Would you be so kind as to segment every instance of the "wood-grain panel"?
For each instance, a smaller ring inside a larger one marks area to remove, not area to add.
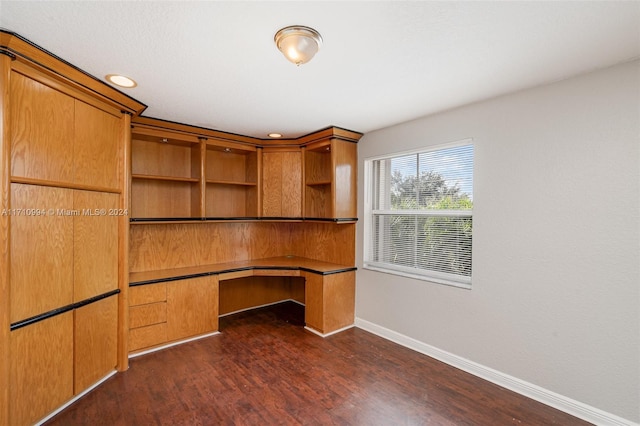
[[[68,216],[59,210],[68,211],[73,209],[73,190],[40,186],[19,184],[11,184],[12,210],[24,209],[24,213],[18,214],[11,218],[11,323],[73,303],[73,216]],[[28,215],[28,211],[33,212],[38,208],[44,214],[40,216]]]
[[[122,118],[116,117],[81,101],[75,100],[75,139],[73,147],[74,171],[74,182],[82,184],[93,185],[118,190],[119,186],[120,154],[123,128],[121,124]]]
[[[139,286],[131,287],[129,290],[129,305],[134,306],[166,301],[167,291],[166,289],[167,283],[161,283]]]
[[[323,329],[325,333],[337,330],[354,324],[355,293],[355,271],[341,273],[323,276],[323,283],[324,287],[323,291],[324,301]]]
[[[129,350],[131,352],[165,343],[167,342],[167,323],[160,323],[148,326],[132,329],[129,332]]]
[[[75,310],[74,339],[74,393],[79,394],[115,369],[117,361],[118,311],[118,296],[115,295],[82,307]]]
[[[10,386],[9,391],[10,396],[9,413],[9,425],[26,425],[34,423],[55,409],[73,396],[73,312],[68,312],[11,332]]]
[[[11,100],[10,104],[11,120],[11,175],[47,180],[69,182],[73,181],[74,109],[74,100],[70,97],[13,71],[11,75]]]
[[[247,212],[247,206],[248,192],[251,186],[228,184],[208,183],[206,187],[205,204],[205,213],[206,217],[238,217],[251,216],[251,212]],[[255,211],[252,216],[255,216]]]
[[[196,223],[192,224],[171,224],[137,225],[131,227],[130,240],[130,272],[168,269],[250,259],[250,246],[251,236],[249,232],[251,223]]]
[[[0,215],[0,425],[9,424],[8,408],[9,404],[9,367],[10,347],[9,343],[10,335],[10,308],[11,304],[9,296],[10,292],[10,215]],[[10,168],[11,146],[10,114],[8,108],[10,97],[11,59],[6,55],[0,55],[0,210],[10,209]]]
[[[138,218],[188,217],[199,216],[200,210],[193,208],[196,202],[193,198],[195,193],[197,197],[199,193],[199,183],[178,181],[145,179],[133,178],[131,186],[131,217]]]
[[[322,333],[329,333],[353,324],[355,319],[354,313],[355,299],[355,271],[326,275],[319,275],[311,273],[303,273],[306,279],[305,314],[306,325]]]
[[[339,218],[353,218],[357,217],[357,144],[348,142],[334,140],[332,144],[334,168],[333,193],[334,193],[333,208],[333,216]]]
[[[296,240],[296,236],[301,237],[300,233],[295,231],[300,230],[301,223],[262,222],[264,223],[253,223],[250,228],[251,258],[256,259],[273,257],[291,255],[298,255],[297,246],[300,241]]]
[[[262,181],[263,187],[263,210],[262,215],[266,217],[302,217],[302,155],[300,150],[296,151],[265,151],[263,154],[263,177]]]
[[[262,171],[263,175],[262,194],[263,199],[262,203],[263,207],[262,216],[269,217],[275,217],[282,216],[282,177],[283,157],[280,152],[265,152],[263,154],[263,167]]]
[[[307,258],[315,259],[327,262],[353,266],[355,263],[355,240],[356,224],[310,223],[305,223],[303,240],[309,242],[313,241],[313,244],[304,244],[303,251],[300,255]]]
[[[136,138],[136,134],[134,132],[131,148],[132,174],[190,178],[199,176],[193,174],[194,171],[192,161],[196,160],[199,165],[199,145],[188,143],[160,143],[141,140]]]
[[[74,301],[81,301],[117,289],[118,285],[118,218],[119,194],[84,191],[74,191],[74,209],[81,214],[73,217],[74,239],[73,251],[74,255]]]
[[[159,302],[143,305],[130,307],[129,316],[129,325],[131,329],[166,322],[167,316],[166,302]]]
[[[169,341],[176,340],[200,334],[216,331],[218,327],[218,280],[216,276],[209,276],[175,281],[167,283],[167,337]]]
[[[210,180],[236,182],[250,182],[255,183],[255,181],[248,180],[248,165],[251,164],[248,160],[251,156],[255,157],[256,153],[255,148],[249,152],[232,149],[228,152],[224,151],[224,148],[216,150],[214,146],[208,145],[207,148],[206,173],[206,178]]]
[[[321,275],[310,273],[303,273],[305,280],[305,325],[323,333],[325,332],[324,327],[324,315],[323,276]]]

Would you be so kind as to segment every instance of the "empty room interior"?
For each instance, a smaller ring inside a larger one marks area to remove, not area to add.
[[[47,425],[237,424],[452,425],[640,425],[640,1],[446,1],[0,1],[0,233],[0,426]]]

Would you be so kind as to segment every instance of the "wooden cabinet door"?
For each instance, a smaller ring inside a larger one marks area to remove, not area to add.
[[[11,75],[11,100],[10,104],[11,124],[11,172],[13,176],[70,183],[73,179],[74,111],[74,99],[62,93],[14,71]]]
[[[68,312],[12,331],[10,335],[10,349],[11,353],[9,373],[9,425],[24,425],[33,424],[68,400],[73,396],[73,312]]]
[[[118,194],[75,190],[74,195],[74,212],[78,214],[73,217],[73,259],[74,281],[74,301],[81,301],[114,290],[118,288]]]
[[[120,146],[123,139],[123,122],[121,117],[117,117],[81,101],[75,100],[74,130],[75,140],[73,147],[74,170],[73,177],[74,183],[110,189],[119,189],[118,179],[121,160]]]
[[[82,307],[75,310],[74,333],[74,394],[80,393],[114,370],[117,362],[117,329],[118,317],[117,313],[118,307],[117,301],[119,296],[115,295]]]
[[[263,175],[262,184],[263,198],[262,202],[263,206],[262,216],[267,217],[302,217],[302,157],[300,149],[295,151],[267,151],[263,152]]]
[[[171,341],[215,331],[218,329],[218,279],[215,275],[175,281],[167,283],[167,340]]]
[[[73,209],[73,190],[69,189],[13,183],[11,187],[11,198],[12,212],[16,212],[11,218],[11,252],[10,256],[11,278],[10,292],[11,304],[11,323],[73,303],[73,217],[64,214]]]

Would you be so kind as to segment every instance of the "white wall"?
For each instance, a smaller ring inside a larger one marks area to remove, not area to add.
[[[614,415],[638,422],[640,417],[640,61],[636,61],[479,103],[365,134],[359,144],[359,190],[358,260],[356,317],[362,319]],[[363,161],[369,157],[454,141],[472,137],[475,144],[474,191],[473,280],[471,291],[362,269],[363,203]]]

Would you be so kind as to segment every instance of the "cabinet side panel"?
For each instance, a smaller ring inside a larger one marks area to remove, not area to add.
[[[68,312],[11,332],[10,393],[10,400],[17,403],[9,403],[9,425],[25,425],[34,423],[55,409],[73,396],[73,312]]]
[[[323,314],[324,310],[323,291],[323,276],[321,275],[310,273],[305,273],[305,320],[306,326],[310,327],[323,333],[325,332]]]
[[[1,215],[0,220],[0,425],[9,424],[8,412],[9,400],[9,373],[10,305],[10,251],[10,233],[9,226],[11,218],[7,215]],[[6,55],[0,55],[0,184],[0,209],[4,210],[10,208],[10,165],[9,161],[11,154],[10,140],[11,140],[9,103],[11,70],[11,59]]]
[[[323,291],[324,299],[324,333],[330,332],[352,325],[355,319],[354,313],[355,299],[355,271],[343,273],[333,274],[324,276],[324,287]]]
[[[357,144],[343,141],[333,141],[333,152],[335,164],[335,173],[333,185],[334,187],[334,217],[341,218],[357,218]]]
[[[74,209],[81,214],[73,217],[74,227],[74,301],[80,301],[118,288],[118,208],[119,198],[118,194],[83,191],[74,191]]]
[[[71,182],[73,177],[74,113],[74,100],[70,97],[13,71],[11,75],[11,131],[12,135],[11,158],[12,175],[16,176],[63,182]]]
[[[74,384],[74,393],[78,394],[115,369],[117,361],[117,331],[118,313],[117,296],[110,297],[82,307],[75,311],[75,334],[74,363],[75,367]]]
[[[73,210],[73,190],[31,185],[11,184],[12,208],[17,211],[33,212],[39,209],[46,213],[40,216],[21,214],[11,217],[11,323],[73,303],[73,217],[65,215],[64,211]]]

